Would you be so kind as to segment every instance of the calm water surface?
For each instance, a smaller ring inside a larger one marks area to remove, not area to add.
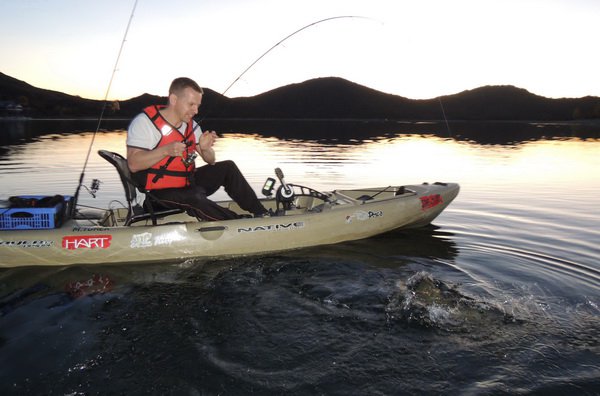
[[[325,133],[334,126],[300,123],[288,128],[258,125],[248,129],[225,128],[216,148],[220,159],[234,159],[257,191],[276,166],[282,168],[288,181],[322,190],[442,181],[460,182],[461,194],[430,227],[408,232],[394,232],[371,239],[274,255],[214,261],[167,262],[157,265],[0,269],[0,393],[5,394],[417,394],[599,394],[600,376],[600,133],[587,126],[495,124],[452,124],[451,133],[434,124],[362,125],[335,125],[336,139]],[[94,124],[31,121],[19,123],[0,122],[0,200],[19,194],[73,194],[93,136]],[[120,205],[125,201],[115,169],[95,153],[100,148],[125,153],[123,126],[115,125],[96,135],[85,174],[86,186],[96,177],[102,182],[95,198],[82,189],[81,203],[90,206]],[[221,190],[214,199],[227,198]]]

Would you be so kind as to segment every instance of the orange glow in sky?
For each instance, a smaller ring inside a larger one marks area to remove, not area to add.
[[[311,0],[293,1],[255,0],[185,1],[139,0],[108,99],[127,99],[146,93],[165,95],[171,79],[182,75],[192,77],[203,86],[222,92],[240,73],[269,48],[297,29],[324,18],[346,15],[358,15],[366,18],[339,19],[316,25],[287,40],[259,62],[226,94],[231,97],[255,95],[277,87],[318,77],[337,76],[381,91],[417,99],[447,95],[486,85],[514,85],[546,97],[565,97],[600,96],[600,51],[595,50],[600,32],[600,0],[376,0]],[[0,22],[0,71],[38,87],[96,99],[104,98],[117,56],[134,4],[134,0],[93,1],[89,0],[2,1]]]

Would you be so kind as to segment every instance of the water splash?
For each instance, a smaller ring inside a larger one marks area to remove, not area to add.
[[[456,285],[449,284],[434,278],[429,272],[421,271],[416,273],[405,281],[397,281],[397,291],[390,296],[386,311],[389,323],[398,321],[426,328],[434,328],[454,332],[468,332],[484,325],[498,325],[521,322],[520,320],[494,304],[483,301],[461,294]]]

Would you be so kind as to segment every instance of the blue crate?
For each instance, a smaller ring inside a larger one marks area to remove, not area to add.
[[[37,229],[49,229],[61,227],[66,210],[66,206],[71,200],[71,196],[64,196],[64,201],[56,204],[55,206],[46,208],[26,207],[4,208],[0,208],[0,230]],[[29,199],[41,199],[46,197],[44,196],[32,195],[18,196],[18,198]]]

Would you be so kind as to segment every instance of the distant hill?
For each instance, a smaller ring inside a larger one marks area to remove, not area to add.
[[[0,102],[5,104],[12,102],[21,105],[27,114],[34,117],[39,116],[70,116],[75,117],[92,115],[93,114],[98,115],[102,104],[101,102],[70,95],[55,91],[47,90],[38,88],[4,74],[0,72]]]
[[[253,97],[227,98],[210,89],[206,90],[199,116],[208,119],[238,118],[245,119],[352,119],[403,120],[439,120],[443,118],[442,105],[447,118],[451,120],[492,120],[569,121],[587,119],[600,119],[600,97],[594,97],[552,99],[539,96],[513,86],[487,86],[454,94],[426,100],[416,100],[380,92],[340,78],[331,77],[314,79],[278,88]],[[33,117],[98,117],[104,101],[87,99],[58,92],[34,87],[24,82],[0,73],[0,105],[22,105],[25,115]],[[131,118],[147,105],[166,103],[166,97],[144,94],[131,99],[119,101],[117,106],[113,103],[108,103],[105,112],[106,118]]]

